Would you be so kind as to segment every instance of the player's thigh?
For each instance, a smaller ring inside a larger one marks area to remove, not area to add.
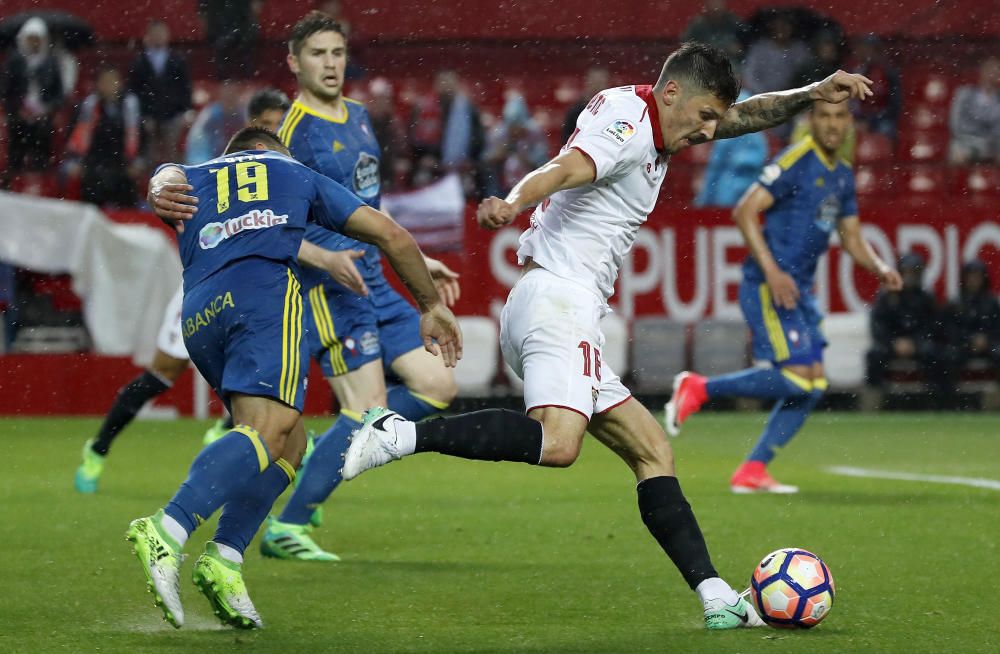
[[[179,378],[188,367],[190,363],[189,358],[177,358],[157,348],[149,368],[150,371],[159,377],[173,383]]]
[[[167,307],[157,337],[157,346],[158,350],[174,359],[187,361],[189,357],[184,341],[182,330],[183,298],[182,288],[178,288]],[[164,368],[164,375],[170,369]]]
[[[388,284],[381,284],[371,289],[371,300],[376,314],[379,342],[382,352],[382,357],[387,367],[396,370],[395,364],[398,359],[418,349],[423,349],[423,340],[420,333],[420,313]]]
[[[443,359],[428,352],[421,346],[397,357],[391,364],[391,371],[413,392],[442,404],[444,409],[454,398],[457,393],[457,386],[452,369],[445,366]]]
[[[341,408],[359,414],[370,408],[377,406],[386,406],[387,402],[384,369],[380,358],[369,362],[356,369],[333,377],[327,377],[330,385],[340,404]]]
[[[811,364],[813,355],[810,326],[800,305],[790,309],[774,306],[769,285],[752,283],[744,281],[740,287],[739,294],[740,306],[747,324],[751,331],[753,359],[763,361],[770,361],[781,366]]]
[[[330,378],[350,373],[382,357],[376,314],[370,299],[355,294],[327,278],[305,290],[306,310],[305,320],[310,354],[320,365],[325,377]],[[312,274],[309,279],[316,280]]]
[[[654,476],[675,475],[673,453],[660,424],[645,407],[634,398],[629,398],[624,402],[603,413],[595,414],[591,421],[589,429],[590,433],[622,458],[640,480]]]

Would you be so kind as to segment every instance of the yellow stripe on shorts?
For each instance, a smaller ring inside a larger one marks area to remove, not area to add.
[[[780,362],[790,357],[789,349],[779,317],[773,306],[770,291],[767,284],[760,284],[759,289],[759,296],[766,330],[775,354],[775,360]]]
[[[332,370],[335,376],[345,374],[349,371],[343,353],[343,345],[337,337],[331,312],[322,286],[316,286],[310,292],[310,299],[313,309],[314,319],[319,328],[322,344],[329,350]]]
[[[279,399],[290,405],[294,405],[295,396],[297,388],[297,379],[300,367],[299,353],[301,334],[301,314],[302,310],[301,295],[299,291],[299,283],[290,270],[286,269],[288,279],[286,289],[282,328],[282,366],[279,384]]]

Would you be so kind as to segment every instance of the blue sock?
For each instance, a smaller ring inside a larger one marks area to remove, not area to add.
[[[413,392],[403,385],[394,385],[388,389],[388,408],[401,415],[409,421],[416,422],[440,412],[447,408],[448,404]]]
[[[775,399],[793,397],[807,397],[812,390],[812,382],[786,370],[775,368],[750,368],[740,371],[709,378],[706,384],[706,391],[709,398],[734,396],[764,399]]]
[[[257,431],[246,425],[238,425],[224,436],[201,451],[192,464],[188,477],[182,484],[173,498],[164,509],[165,513],[177,521],[189,534],[216,510],[240,492],[248,481],[262,472],[269,466],[270,458],[267,448]]]
[[[747,458],[747,460],[760,462],[767,464],[774,458],[776,449],[783,447],[789,442],[801,428],[809,414],[822,397],[826,386],[825,380],[821,380],[822,388],[814,389],[810,394],[779,399],[770,415],[764,431]]]
[[[317,439],[315,448],[306,466],[301,472],[297,487],[278,518],[280,522],[301,525],[308,523],[315,509],[325,501],[342,480],[341,471],[344,462],[343,456],[348,447],[352,431],[361,427],[360,414],[342,410],[340,415],[327,432]]]
[[[243,554],[277,499],[294,479],[295,475],[294,468],[280,457],[270,466],[249,482],[239,494],[224,505],[213,540],[217,543],[228,545]]]

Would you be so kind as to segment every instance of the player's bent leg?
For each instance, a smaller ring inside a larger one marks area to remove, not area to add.
[[[825,387],[825,381],[822,377],[822,365],[811,365],[792,365],[781,368],[782,375],[787,379],[794,382],[798,392],[790,394],[777,400],[760,437],[746,459],[733,474],[730,480],[730,488],[734,493],[743,494],[762,492],[785,494],[797,493],[798,487],[780,483],[769,474],[767,467],[776,454],[776,450],[785,446],[798,432],[823,393],[816,394],[814,375],[822,379],[821,385]]]
[[[529,417],[541,423],[543,431],[543,445],[540,465],[551,467],[567,467],[573,464],[579,456],[583,439],[587,429],[588,419],[585,415],[569,408],[548,406],[535,408],[529,411]]]
[[[396,358],[391,364],[392,371],[402,380],[403,384],[391,387],[388,392],[388,408],[411,421],[416,422],[440,412],[447,408],[457,395],[458,390],[453,371],[445,366],[442,359],[429,353],[421,347],[410,351]]]
[[[651,534],[681,573],[691,589],[696,591],[703,604],[705,626],[711,630],[764,625],[753,608],[719,577],[711,561],[706,543],[693,512],[682,491],[675,475],[672,451],[663,431],[650,413],[633,397],[604,413],[596,414],[590,424],[590,431],[596,438],[618,454],[636,474],[639,510],[644,523]]]
[[[190,362],[186,359],[178,359],[157,349],[152,365],[120,390],[97,435],[84,444],[81,464],[76,471],[74,483],[76,490],[83,493],[92,493],[96,492],[108,453],[114,440],[135,418],[138,413],[146,403],[168,390],[176,379],[188,368]]]
[[[351,480],[365,471],[418,452],[435,452],[461,458],[477,460],[521,462],[536,465],[543,462],[543,427],[541,422],[521,413],[502,409],[491,409],[429,420],[417,424],[406,420],[400,415],[383,408],[378,407],[365,413],[363,426],[353,437],[345,457],[343,475],[344,480]],[[566,449],[553,453],[553,458],[566,457]]]

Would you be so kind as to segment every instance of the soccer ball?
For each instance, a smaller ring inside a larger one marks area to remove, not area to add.
[[[760,617],[771,626],[782,628],[810,628],[820,623],[828,614],[832,607],[835,595],[834,581],[826,564],[816,555],[806,550],[795,548],[784,548],[768,554],[755,569],[751,578],[751,598]]]

